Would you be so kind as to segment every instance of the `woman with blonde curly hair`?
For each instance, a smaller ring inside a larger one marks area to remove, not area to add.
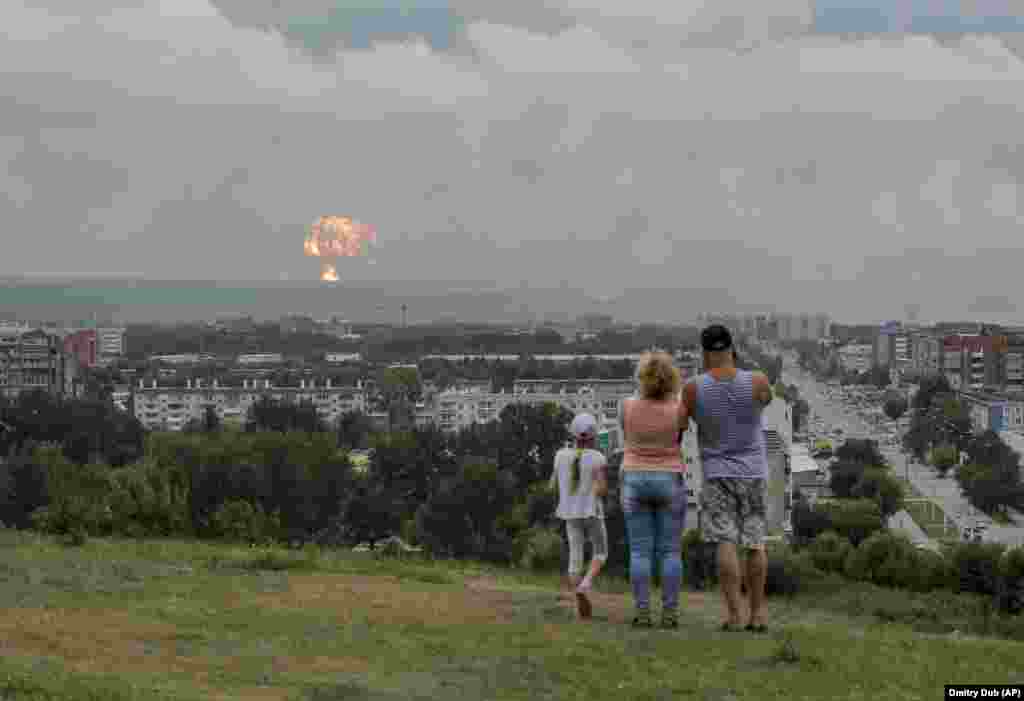
[[[669,354],[652,351],[641,356],[637,371],[638,389],[637,396],[623,401],[619,412],[625,447],[622,465],[621,500],[626,522],[630,552],[630,576],[636,612],[633,625],[637,627],[652,626],[649,601],[652,570],[656,563],[660,568],[662,587],[662,628],[678,627],[678,608],[682,574],[681,539],[685,521],[687,497],[680,443],[682,429],[687,423],[686,407],[680,396],[681,376]]]

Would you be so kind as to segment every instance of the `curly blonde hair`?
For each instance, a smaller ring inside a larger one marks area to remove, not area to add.
[[[667,399],[678,393],[681,382],[681,376],[674,364],[671,356],[663,352],[649,352],[642,355],[638,364],[637,373],[641,397],[646,399],[661,400]]]

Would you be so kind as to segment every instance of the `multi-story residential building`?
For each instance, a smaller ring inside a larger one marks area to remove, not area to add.
[[[282,364],[284,360],[282,353],[256,353],[254,354],[244,354],[237,356],[236,361],[237,365],[275,365]]]
[[[74,357],[81,368],[92,368],[96,366],[98,358],[98,337],[95,329],[84,329],[70,333],[64,337],[63,342],[64,352]]]
[[[1007,337],[1007,350],[1003,357],[1003,374],[1004,386],[1007,391],[1018,392],[1024,392],[1024,334],[1014,334]]]
[[[910,341],[911,367],[920,374],[934,374],[939,373],[942,366],[943,356],[943,348],[942,339],[932,331],[920,330],[910,334]]]
[[[1024,396],[1005,394],[990,394],[979,392],[961,392],[958,397],[967,407],[975,431],[981,432],[987,430],[992,430],[998,433],[1009,431],[1018,433],[1024,430]]]
[[[873,364],[879,366],[904,369],[910,367],[912,356],[912,342],[910,337],[898,321],[885,322],[880,326],[874,341]]]
[[[574,413],[587,412],[595,415],[602,429],[609,432],[610,448],[617,451],[621,445],[621,433],[618,421],[618,409],[621,399],[632,394],[632,388],[625,392],[606,388],[580,385],[570,392],[564,387],[556,391],[545,391],[553,387],[557,381],[542,381],[538,384],[521,386],[519,391],[497,393],[478,389],[441,391],[435,397],[436,422],[442,430],[456,431],[478,423],[485,423],[497,419],[505,407],[516,403],[537,404],[554,403]]]
[[[149,429],[180,431],[191,419],[202,419],[207,407],[212,407],[225,423],[244,423],[252,405],[263,397],[295,403],[310,402],[316,406],[319,415],[327,424],[333,424],[346,412],[366,410],[365,392],[360,384],[354,387],[333,387],[331,381],[302,380],[299,386],[275,386],[271,381],[245,378],[240,385],[226,386],[215,380],[209,384],[201,379],[189,379],[184,387],[160,386],[156,380],[140,380],[133,393],[134,415]]]
[[[851,343],[841,347],[837,351],[839,364],[843,371],[861,373],[865,372],[871,368],[873,360],[874,347],[870,344]]]
[[[952,388],[976,391],[987,387],[994,388],[1003,387],[1004,381],[1005,355],[1008,349],[1007,336],[1001,336],[974,334],[947,335],[943,340],[943,351],[941,372],[945,374]]]
[[[775,314],[774,318],[779,341],[797,341],[808,340],[815,341],[831,336],[831,322],[827,314]]]
[[[161,354],[148,356],[150,362],[172,365],[187,365],[196,364],[206,360],[214,360],[216,356],[193,353],[188,353],[186,354]]]
[[[119,357],[125,354],[127,350],[126,337],[126,329],[117,327],[104,327],[96,329],[98,348],[98,355],[103,358],[112,358]]]
[[[342,352],[330,352],[325,354],[324,358],[327,363],[336,363],[359,362],[362,360],[362,353]]]
[[[792,436],[792,406],[780,398],[776,398],[762,411],[762,429],[764,433],[769,471],[766,498],[766,527],[769,534],[781,535],[789,525],[792,505],[792,494],[790,465],[793,441]]]
[[[54,394],[62,394],[71,389],[68,384],[74,377],[74,363],[64,352],[63,344],[59,335],[39,329],[27,330],[23,327],[7,326],[0,328],[0,356],[6,357],[2,367],[4,376],[0,382],[5,396],[15,397],[24,392],[39,390]]]

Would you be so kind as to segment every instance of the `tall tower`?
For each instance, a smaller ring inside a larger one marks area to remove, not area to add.
[[[403,303],[401,306],[402,318],[402,326],[404,329],[407,325],[407,311],[408,309],[407,304]]]

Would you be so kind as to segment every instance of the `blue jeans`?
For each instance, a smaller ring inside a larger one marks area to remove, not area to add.
[[[630,576],[635,605],[639,610],[650,610],[650,582],[654,563],[660,564],[662,587],[663,610],[677,610],[682,577],[681,542],[687,507],[687,492],[683,475],[679,473],[645,470],[623,470],[621,497],[630,549]]]

